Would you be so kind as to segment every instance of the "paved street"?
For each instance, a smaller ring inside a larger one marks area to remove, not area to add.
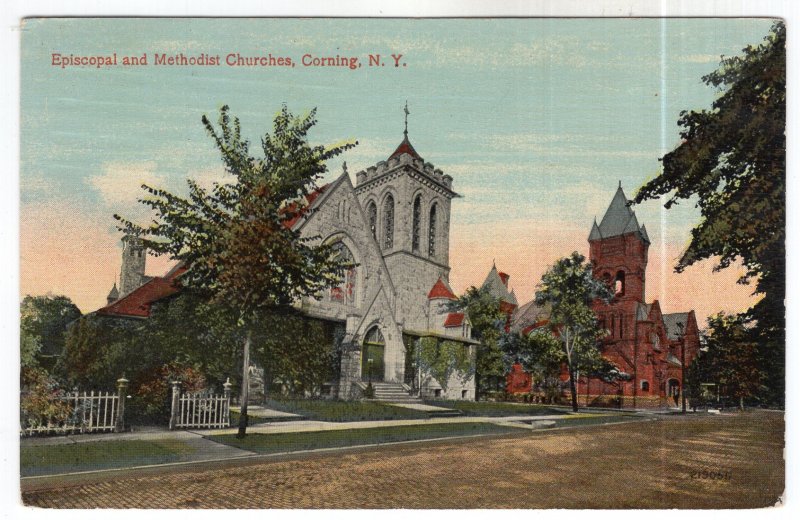
[[[522,433],[518,436],[414,444],[291,457],[278,460],[232,462],[220,467],[167,469],[158,474],[110,476],[99,482],[62,482],[37,489],[23,481],[23,500],[30,506],[62,508],[510,508],[739,508],[772,506],[784,488],[783,413],[755,412],[731,416],[666,417],[654,421],[550,432]]]

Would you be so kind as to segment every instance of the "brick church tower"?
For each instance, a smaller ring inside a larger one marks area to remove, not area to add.
[[[614,298],[607,304],[599,301],[593,308],[601,321],[610,332],[609,340],[613,342],[634,341],[636,313],[640,305],[645,303],[645,277],[650,241],[644,225],[639,226],[635,213],[630,208],[626,197],[620,184],[600,224],[595,221],[589,237],[590,251],[590,260],[595,276],[605,281],[614,288]]]

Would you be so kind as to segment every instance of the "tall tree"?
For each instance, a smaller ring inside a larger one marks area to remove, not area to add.
[[[20,308],[20,322],[22,337],[29,345],[34,344],[38,345],[36,356],[60,356],[64,349],[64,335],[68,324],[79,318],[81,313],[77,306],[66,296],[55,295],[35,296],[28,295],[23,298]]]
[[[310,146],[306,135],[316,123],[316,109],[303,117],[295,117],[284,105],[274,118],[273,131],[261,139],[263,158],[250,155],[250,142],[242,137],[238,118],[230,119],[228,106],[222,107],[218,121],[219,131],[204,115],[202,121],[220,153],[226,172],[232,176],[232,183],[215,183],[210,191],[189,180],[189,198],[144,185],[148,196],[140,201],[154,210],[157,217],[150,226],[141,226],[117,215],[121,231],[145,237],[145,245],[157,255],[165,254],[185,264],[189,269],[180,279],[180,283],[208,296],[213,302],[233,308],[244,333],[243,352],[242,411],[238,436],[245,437],[247,424],[248,370],[253,327],[260,311],[286,307],[301,297],[315,294],[339,282],[345,267],[337,258],[332,247],[301,236],[288,223],[308,210],[306,200],[328,168],[325,163],[357,143],[328,147]]]
[[[449,310],[464,312],[468,315],[472,329],[472,338],[480,342],[476,349],[475,372],[476,394],[476,401],[488,390],[495,388],[498,380],[502,380],[506,373],[507,369],[499,343],[507,317],[500,309],[500,300],[492,296],[487,288],[477,288],[472,286],[463,295],[456,300],[448,304]]]
[[[560,341],[565,363],[568,369],[572,407],[574,411],[578,410],[576,379],[579,370],[585,373],[594,373],[604,364],[598,348],[598,342],[607,332],[600,326],[590,305],[596,299],[609,300],[613,295],[610,288],[602,281],[594,278],[590,264],[585,262],[585,257],[574,251],[571,256],[560,259],[545,272],[537,288],[535,302],[539,305],[548,305],[550,309],[549,325]]]
[[[701,353],[698,359],[698,366],[694,369],[707,378],[703,383],[714,383],[720,386],[720,394],[737,400],[740,408],[744,409],[745,400],[758,396],[762,388],[762,384],[768,379],[759,361],[758,346],[748,328],[747,318],[742,315],[728,315],[721,313],[708,318],[708,326],[704,335],[706,348]]]
[[[692,198],[700,209],[701,221],[692,231],[691,242],[675,267],[678,273],[701,259],[719,258],[715,270],[724,269],[738,260],[745,266],[745,272],[738,282],[745,284],[756,279],[754,293],[763,296],[746,314],[756,324],[751,333],[759,343],[763,363],[776,373],[771,392],[782,401],[785,342],[785,203],[786,31],[783,22],[776,22],[762,44],[745,48],[742,55],[721,60],[720,69],[703,77],[703,81],[721,92],[709,110],[683,111],[679,120],[681,144],[662,158],[663,172],[641,188],[634,199],[635,203],[669,194],[664,207],[669,208],[683,200]]]

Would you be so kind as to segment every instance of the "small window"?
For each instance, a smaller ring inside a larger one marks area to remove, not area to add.
[[[440,389],[435,389],[434,391],[434,395],[436,398],[440,398],[442,394],[442,390]]]
[[[625,275],[624,271],[618,271],[615,280],[614,290],[615,296],[623,296],[625,293]]]
[[[466,399],[468,395],[468,391],[466,390],[462,390],[461,394],[461,398],[464,399]]]
[[[370,202],[367,208],[369,226],[373,237],[377,238],[377,207],[374,202]]]
[[[642,380],[641,383],[641,390],[644,392],[649,392],[650,388],[649,382],[645,380]]]

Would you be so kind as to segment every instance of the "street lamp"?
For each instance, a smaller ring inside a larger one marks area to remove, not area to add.
[[[681,364],[681,397],[682,405],[681,403],[682,414],[686,414],[686,400],[685,377],[685,369],[686,365],[685,356],[685,333],[684,328],[682,323],[677,323],[680,330]]]

